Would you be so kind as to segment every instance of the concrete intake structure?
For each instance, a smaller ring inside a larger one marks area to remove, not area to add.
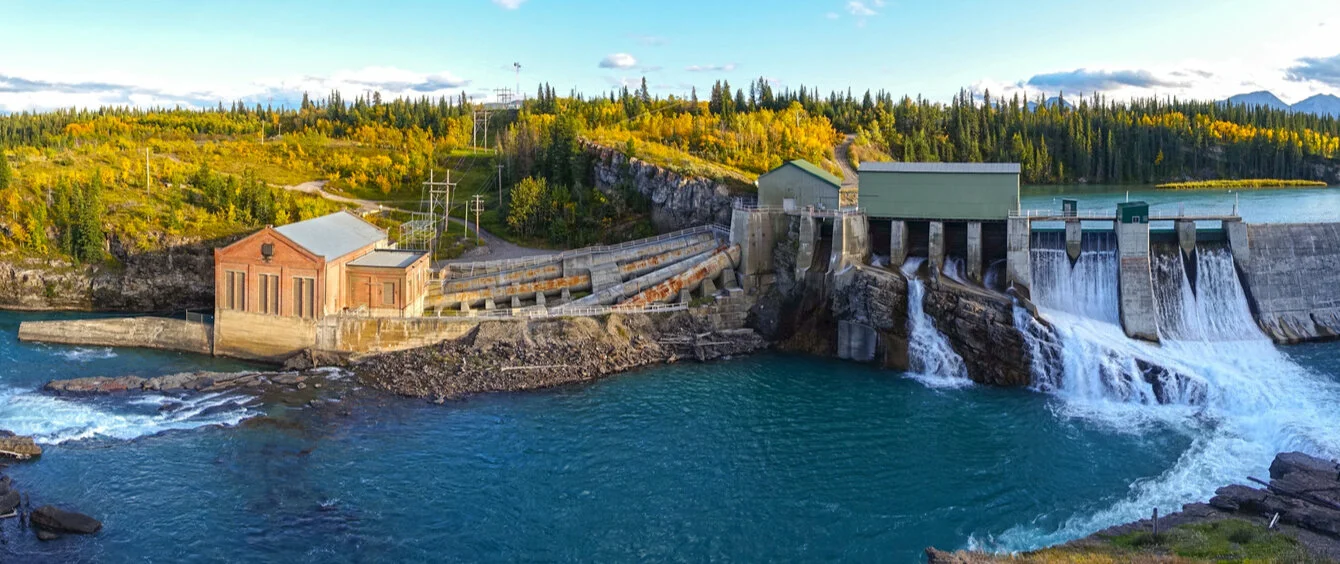
[[[862,213],[838,214],[834,221],[832,245],[829,267],[829,273],[839,273],[852,266],[867,264],[870,253],[869,229],[867,216]]]
[[[698,287],[705,280],[717,277],[728,268],[734,268],[738,266],[741,254],[740,246],[733,245],[723,249],[684,272],[674,276],[662,283],[640,293],[621,304],[633,307],[646,305],[659,302],[667,302],[680,296],[681,291],[690,291]]]

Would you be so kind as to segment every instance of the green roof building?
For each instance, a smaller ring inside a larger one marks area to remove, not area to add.
[[[869,162],[860,164],[859,206],[871,218],[922,220],[1005,221],[1010,212],[1019,208],[1020,165],[1016,163],[942,163]]]
[[[840,178],[805,160],[792,160],[760,176],[757,181],[759,206],[792,209],[800,209],[811,205],[819,208],[834,209],[839,208],[839,193],[842,182]]]

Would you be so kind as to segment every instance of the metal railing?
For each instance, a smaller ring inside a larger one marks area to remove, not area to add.
[[[1046,218],[1050,220],[1059,220],[1067,218],[1076,218],[1082,220],[1095,220],[1114,221],[1118,218],[1115,212],[1106,212],[1094,209],[1080,210],[1073,213],[1067,213],[1049,209],[1020,209],[1009,212],[1009,218]],[[1211,213],[1197,214],[1187,214],[1180,209],[1174,213],[1158,211],[1152,211],[1146,216],[1149,221],[1162,220],[1193,219],[1200,218],[1237,217],[1236,208],[1228,214],[1220,215]]]
[[[466,263],[448,263],[439,270],[436,279],[440,280],[466,278],[497,272],[520,269],[592,254],[604,254],[649,245],[668,240],[704,233],[710,233],[716,235],[729,235],[729,229],[715,224],[696,226],[648,238],[611,245],[587,247],[565,251],[549,255],[541,255],[494,261],[477,261]]]
[[[574,317],[591,317],[616,313],[627,314],[643,314],[663,313],[688,310],[688,305],[683,303],[669,304],[654,303],[640,306],[590,306],[545,308],[541,306],[513,309],[498,309],[487,311],[470,311],[442,317],[449,317],[461,319],[540,319]]]

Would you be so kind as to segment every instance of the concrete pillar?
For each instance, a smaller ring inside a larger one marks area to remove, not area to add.
[[[1116,226],[1119,262],[1120,319],[1127,337],[1154,342],[1159,341],[1149,253],[1149,223],[1126,223],[1118,222]]]
[[[814,217],[802,214],[798,217],[799,225],[799,237],[796,258],[795,271],[794,275],[797,280],[801,280],[814,263],[814,252],[820,231],[818,224]]]
[[[546,295],[542,292],[536,292],[535,301],[537,306],[546,306]]]
[[[1180,219],[1175,221],[1175,230],[1177,235],[1179,246],[1184,257],[1190,257],[1194,252],[1196,248],[1196,226],[1195,221]]]
[[[1065,223],[1065,241],[1067,254],[1073,264],[1079,258],[1082,251],[1082,223],[1077,219],[1073,220],[1067,220]]]
[[[944,243],[943,222],[933,221],[929,223],[929,261],[932,267],[933,272],[938,273],[942,271],[944,260]]]
[[[692,299],[690,291],[686,289],[680,291],[679,298],[679,303],[687,305],[691,303]]]
[[[734,289],[739,288],[736,271],[734,268],[725,268],[721,276],[722,282],[722,286],[727,289]]]
[[[741,247],[742,256],[740,270],[747,278],[773,273],[773,250],[779,233],[785,233],[787,217],[782,211],[757,211],[733,210],[730,237],[730,243]]]
[[[706,278],[702,280],[700,287],[700,295],[705,298],[712,296],[717,292],[717,287],[711,278]]]
[[[484,311],[491,311],[496,308],[496,304],[492,298],[487,298],[484,302]]]
[[[471,310],[469,302],[462,301],[459,305],[460,312],[465,313],[469,313]]]
[[[563,288],[560,294],[560,298],[561,302],[566,303],[571,301],[571,294],[569,288]]]
[[[890,266],[895,269],[899,269],[906,260],[908,254],[909,236],[908,229],[905,221],[899,220],[894,220],[891,222],[890,257]]]
[[[1251,259],[1251,253],[1249,243],[1248,226],[1240,220],[1224,221],[1223,228],[1228,238],[1231,251],[1234,258],[1239,268],[1245,269],[1249,266]]]
[[[868,231],[868,219],[862,212],[836,216],[834,223],[833,239],[829,273],[838,273],[853,265],[868,263],[870,249]]]
[[[981,222],[968,222],[967,227],[967,259],[966,272],[968,279],[978,284],[982,283],[982,226]]]
[[[1031,299],[1031,220],[1026,217],[1014,217],[1007,220],[1007,275],[1008,283],[1014,287],[1017,293],[1026,299]]]
[[[514,295],[511,299],[511,305],[512,309],[520,309],[521,305],[520,296]]]

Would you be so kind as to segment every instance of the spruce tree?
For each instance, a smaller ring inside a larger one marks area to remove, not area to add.
[[[6,189],[11,185],[12,177],[12,173],[5,152],[4,147],[0,145],[0,190]]]

